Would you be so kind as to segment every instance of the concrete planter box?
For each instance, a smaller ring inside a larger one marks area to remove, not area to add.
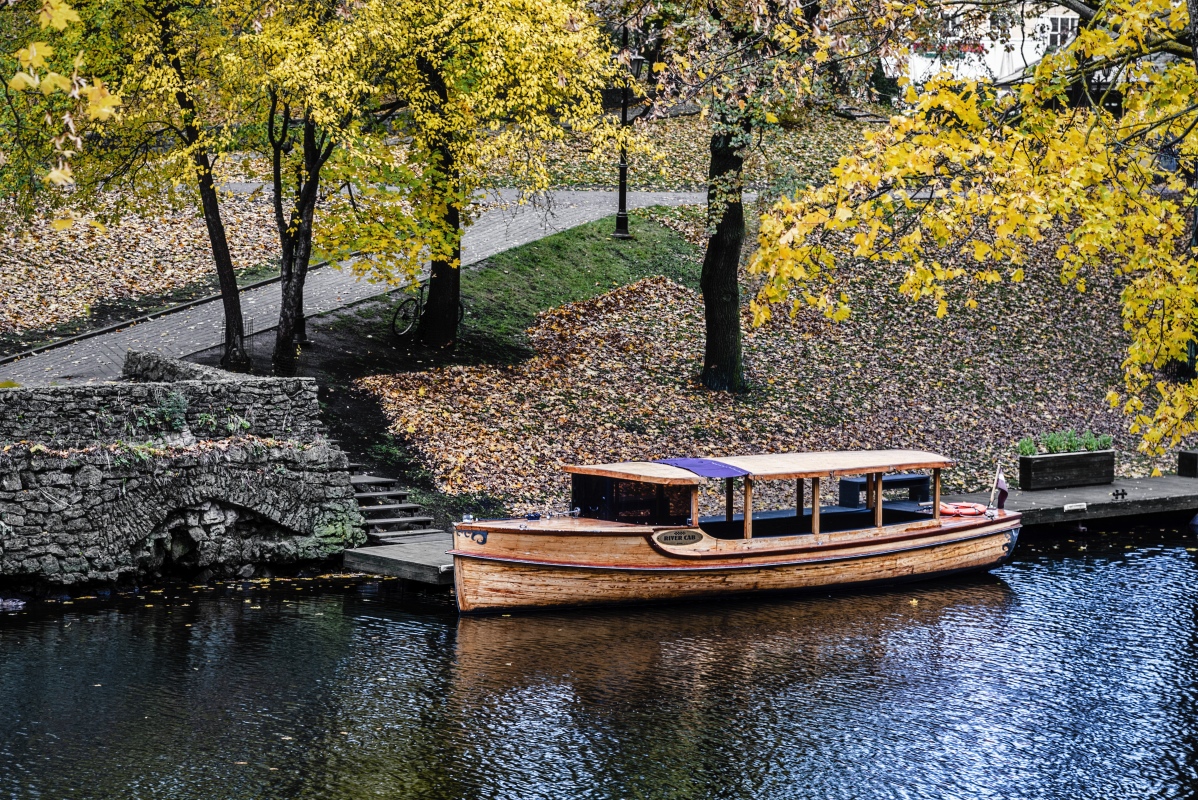
[[[1114,481],[1115,450],[1094,451],[1026,456],[1020,456],[1019,477],[1020,488],[1025,491],[1108,484]]]

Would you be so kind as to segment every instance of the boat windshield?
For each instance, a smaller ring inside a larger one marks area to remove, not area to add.
[[[580,509],[582,516],[603,520],[658,525],[689,525],[691,488],[687,486],[658,484],[589,475],[574,475],[573,479],[571,507]]]

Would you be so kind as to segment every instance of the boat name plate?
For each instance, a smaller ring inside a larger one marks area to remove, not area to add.
[[[699,543],[703,540],[704,536],[702,532],[695,530],[669,530],[659,532],[654,534],[654,538],[657,543],[664,546],[687,546]]]

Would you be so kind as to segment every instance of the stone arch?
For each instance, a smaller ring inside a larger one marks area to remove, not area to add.
[[[167,464],[135,475],[127,482],[134,484],[100,509],[106,529],[114,531],[109,552],[118,572],[125,574],[162,574],[166,571],[212,570],[213,574],[230,575],[247,564],[284,563],[324,558],[358,542],[361,537],[360,516],[345,472],[344,487],[331,486],[329,472],[298,470],[264,458],[211,463]]]
[[[135,573],[162,576],[174,573],[189,576],[201,572],[213,575],[253,574],[253,564],[268,562],[278,564],[292,563],[300,559],[304,536],[263,517],[254,511],[212,498],[207,498],[195,503],[179,506],[168,512],[159,524],[144,537],[130,544],[130,556]]]

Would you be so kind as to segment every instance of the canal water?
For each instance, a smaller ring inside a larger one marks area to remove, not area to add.
[[[329,584],[320,580],[234,584],[32,606],[23,614],[0,615],[0,797],[7,798],[733,798],[1183,798],[1198,794],[1198,551],[1192,534],[1148,529],[1131,533],[1052,538],[1020,546],[1016,561],[989,575],[864,594],[459,620],[445,596],[402,596],[381,583]]]

